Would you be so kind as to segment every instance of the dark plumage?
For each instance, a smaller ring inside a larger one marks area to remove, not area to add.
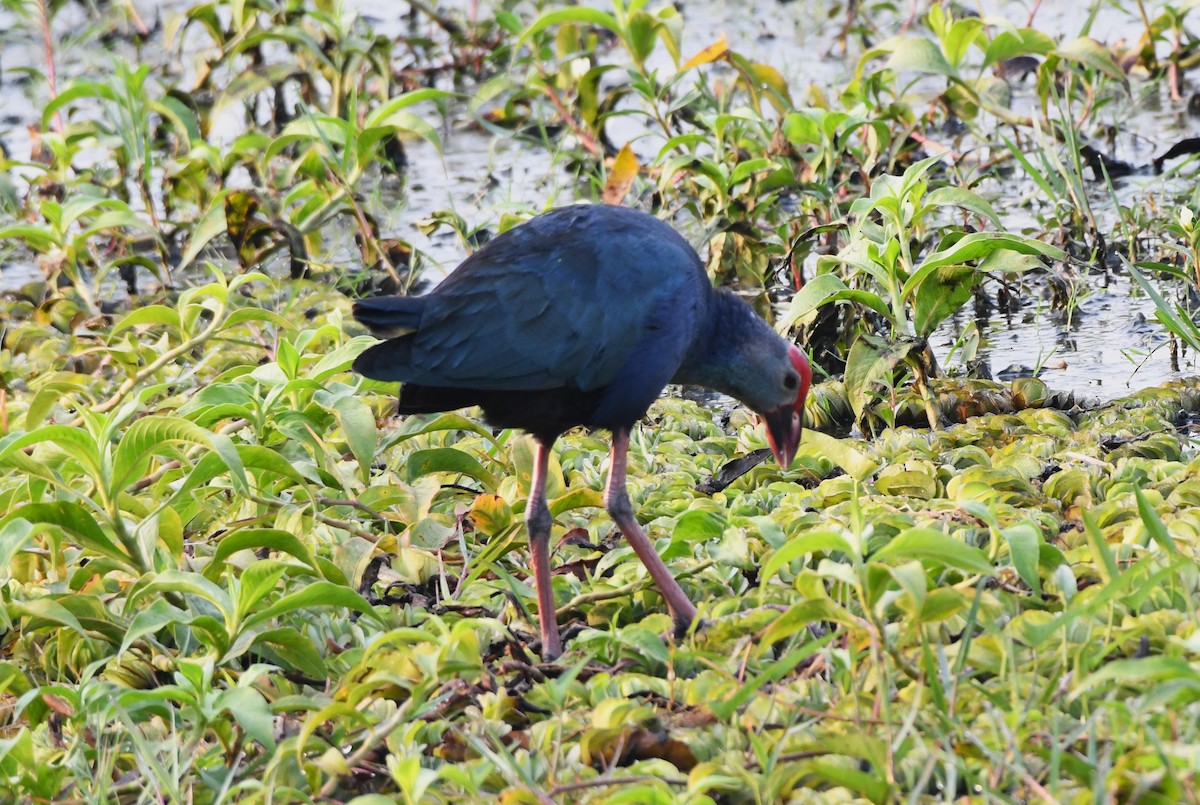
[[[424,297],[381,297],[357,301],[353,315],[379,335],[395,336],[362,352],[353,369],[373,379],[401,381],[400,413],[438,412],[479,404],[493,425],[526,429],[540,445],[527,516],[538,593],[544,652],[552,657],[560,651],[549,582],[548,541],[552,521],[544,497],[544,474],[550,446],[563,431],[579,425],[612,430],[614,440],[606,506],[653,576],[679,624],[690,623],[696,612],[637,525],[623,488],[628,432],[669,382],[703,385],[735,396],[765,417],[772,449],[783,466],[790,464],[800,437],[799,417],[812,374],[802,353],[780,337],[733,293],[712,288],[696,252],[672,228],[648,214],[616,206],[588,205],[551,210],[495,238],[461,264],[434,290]]]

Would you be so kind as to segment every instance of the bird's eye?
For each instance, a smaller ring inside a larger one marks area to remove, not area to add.
[[[798,377],[794,374],[790,373],[784,376],[783,383],[786,390],[795,390],[798,385]]]

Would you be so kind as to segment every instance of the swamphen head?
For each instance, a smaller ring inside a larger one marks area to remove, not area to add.
[[[802,414],[812,378],[811,367],[803,352],[783,339],[742,300],[729,291],[717,291],[710,309],[708,336],[698,339],[675,378],[676,382],[699,385],[717,390],[736,398],[760,415],[764,421],[768,442],[780,466],[786,469],[795,457],[802,433]]]
[[[775,408],[761,412],[765,425],[768,442],[781,468],[789,468],[795,456],[801,438],[803,409],[811,382],[811,368],[804,354],[795,345],[788,348],[788,361],[794,371],[785,371],[780,382],[784,392],[791,392],[795,397]]]

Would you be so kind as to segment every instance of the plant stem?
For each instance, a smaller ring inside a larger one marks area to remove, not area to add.
[[[919,358],[909,357],[907,362],[914,376],[914,382],[923,400],[930,428],[935,431],[940,429],[940,418],[936,402],[928,385],[928,379],[926,370],[925,361]]]
[[[56,84],[56,70],[53,40],[51,33],[48,5],[48,0],[39,0],[37,4],[39,19],[43,40],[43,49],[46,66],[46,80],[49,99],[54,100],[58,94]],[[58,133],[64,129],[61,113],[57,111],[53,118],[52,129]]]
[[[225,319],[223,309],[201,333],[183,342],[178,346],[164,353],[156,360],[126,380],[111,397],[91,409],[96,413],[106,413],[119,405],[130,392],[146,379],[182,355],[203,344],[223,325]],[[81,425],[84,420],[80,417],[70,423],[74,427]]]
[[[594,603],[626,597],[648,586],[653,587],[653,580],[647,577],[621,587],[580,594],[556,610],[556,617],[563,617],[583,604]],[[708,560],[675,575],[677,580],[702,572],[716,563],[712,560]]]

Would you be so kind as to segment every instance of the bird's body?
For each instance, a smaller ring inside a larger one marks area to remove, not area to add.
[[[356,370],[370,377],[405,381],[400,411],[412,413],[446,410],[478,403],[493,424],[553,437],[576,425],[607,428],[639,420],[683,362],[714,293],[694,251],[675,231],[651,216],[622,207],[582,206],[557,209],[499,236],[466,260],[428,296],[383,298],[360,302],[356,315],[371,327],[412,325],[414,333],[369,349],[356,363]],[[636,252],[627,247],[630,242],[641,244]]]
[[[542,470],[551,443],[566,430],[579,425],[612,430],[614,437],[614,464],[608,491],[611,497],[619,463],[620,496],[624,501],[624,449],[629,431],[669,382],[698,384],[731,394],[767,416],[771,441],[782,463],[789,463],[799,439],[799,415],[811,374],[806,360],[733,294],[713,288],[694,249],[670,227],[650,215],[621,207],[587,204],[547,212],[495,238],[461,264],[434,291],[423,297],[380,297],[356,302],[354,316],[377,333],[399,335],[366,350],[354,363],[355,371],[377,380],[401,380],[400,413],[426,413],[479,405],[492,425],[525,429],[539,441]],[[662,588],[667,578],[674,590],[663,590],[677,619],[690,621],[695,611],[656,555],[629,533],[637,525],[630,510],[616,520]],[[532,543],[548,541],[550,521],[542,493],[538,476],[528,508]],[[557,628],[548,635],[548,568],[537,578],[545,650],[557,654]],[[534,545],[535,571],[547,567],[546,547]]]

